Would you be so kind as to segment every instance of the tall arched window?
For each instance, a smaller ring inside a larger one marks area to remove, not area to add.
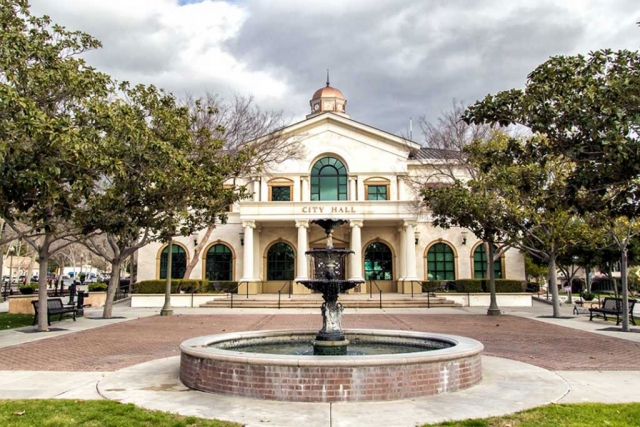
[[[455,280],[455,258],[454,253],[451,247],[444,243],[437,243],[430,247],[427,254],[427,276],[428,280]]]
[[[295,258],[293,249],[287,243],[279,242],[270,247],[267,254],[267,281],[284,280],[293,280],[294,276],[294,268]]]
[[[233,255],[231,249],[227,246],[223,244],[218,244],[211,246],[207,252],[206,259],[206,279],[212,281],[229,281],[233,280]]]
[[[474,271],[474,278],[479,279],[488,278],[487,271],[487,256],[484,244],[479,244],[474,251],[473,259]],[[502,269],[502,264],[500,260],[494,261],[494,269],[496,278],[503,278]],[[499,249],[494,246],[494,253]]]
[[[172,244],[172,256],[171,279],[183,279],[186,270],[187,258],[185,249],[181,246],[176,244]],[[167,273],[168,247],[167,245],[161,253],[160,262],[160,279],[166,279]]]
[[[393,272],[392,251],[385,243],[379,242],[372,243],[366,248],[364,256],[364,276],[365,280],[393,280]]]
[[[311,201],[326,201],[347,200],[347,171],[345,166],[340,160],[330,157],[325,157],[316,162],[313,167],[311,173]]]

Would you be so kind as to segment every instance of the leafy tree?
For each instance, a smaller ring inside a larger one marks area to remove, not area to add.
[[[541,162],[552,161],[559,155],[575,163],[573,169],[567,177],[568,187],[566,197],[584,210],[593,208],[593,193],[581,198],[580,189],[603,196],[614,186],[618,188],[604,199],[609,207],[619,214],[630,208],[635,212],[635,207],[628,199],[637,200],[640,192],[638,177],[640,173],[640,53],[624,50],[615,52],[608,50],[600,50],[586,55],[552,57],[529,74],[524,90],[515,89],[488,96],[470,107],[463,117],[467,122],[499,124],[505,126],[515,124],[527,126],[533,133],[546,136],[543,144],[530,143],[526,148],[532,152],[537,151]]]
[[[487,315],[499,315],[500,311],[497,304],[495,288],[495,272],[493,264],[509,246],[505,245],[496,254],[494,248],[503,241],[507,235],[508,225],[505,221],[505,214],[502,201],[496,197],[496,192],[491,177],[485,174],[481,164],[484,151],[488,149],[499,149],[506,144],[507,139],[506,135],[496,132],[489,141],[477,140],[463,148],[464,154],[467,158],[468,169],[475,171],[473,179],[465,181],[455,178],[451,185],[423,188],[422,195],[433,216],[433,225],[445,228],[453,226],[463,227],[470,230],[484,242],[487,255],[491,300]]]
[[[78,234],[69,223],[75,209],[92,190],[101,161],[94,153],[101,137],[93,124],[94,118],[87,107],[87,101],[98,102],[109,94],[110,78],[89,66],[77,55],[100,47],[100,43],[89,35],[51,24],[50,18],[31,16],[27,0],[0,0],[0,133],[0,215],[11,229],[30,244],[37,251],[40,263],[39,284],[39,300],[47,300],[46,276],[49,257],[56,249],[57,241]],[[46,310],[40,310],[38,324],[39,331],[48,330]]]
[[[241,173],[251,152],[241,150],[231,153],[224,148],[224,141],[216,137],[207,127],[196,127],[196,115],[177,101],[175,97],[152,86],[139,85],[132,88],[126,82],[119,87],[124,96],[107,105],[99,104],[97,128],[103,133],[101,157],[114,159],[101,167],[103,173],[75,219],[89,237],[86,242],[88,248],[108,260],[113,265],[103,317],[111,317],[113,300],[119,283],[121,266],[136,250],[152,241],[170,241],[176,235],[189,235],[204,227],[225,220],[224,207],[245,195],[242,188],[226,188],[224,184],[228,179]]]

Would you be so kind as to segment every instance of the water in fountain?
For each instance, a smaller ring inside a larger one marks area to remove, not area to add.
[[[299,280],[299,283],[312,290],[321,292],[324,302],[322,306],[323,327],[317,334],[313,346],[315,355],[346,355],[349,343],[343,333],[341,323],[343,307],[338,301],[339,294],[353,288],[359,284],[364,283],[364,280],[345,280],[336,278],[344,263],[345,257],[354,252],[347,249],[337,249],[333,247],[332,234],[335,227],[344,224],[345,220],[321,219],[310,222],[323,228],[327,236],[326,248],[309,250],[305,253],[314,259],[315,272],[313,280]]]

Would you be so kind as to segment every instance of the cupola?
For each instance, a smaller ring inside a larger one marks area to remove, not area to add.
[[[311,112],[307,117],[307,119],[326,112],[332,112],[346,117],[350,117],[346,112],[346,106],[347,102],[341,91],[330,86],[329,73],[327,69],[327,79],[326,86],[315,91],[310,102]]]

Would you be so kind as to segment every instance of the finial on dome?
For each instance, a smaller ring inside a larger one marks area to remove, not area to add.
[[[326,86],[328,87],[330,86],[329,73],[329,69],[327,69],[327,79]]]

